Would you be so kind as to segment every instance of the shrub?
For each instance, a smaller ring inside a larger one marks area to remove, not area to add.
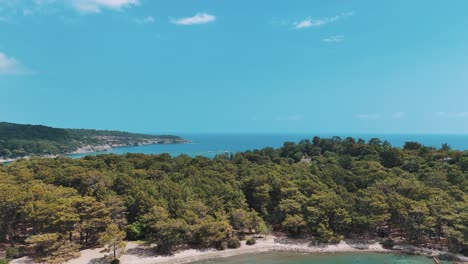
[[[129,240],[139,240],[144,238],[143,227],[141,223],[139,222],[135,222],[125,227],[126,237]]]
[[[0,264],[8,264],[9,262],[9,260],[7,259],[0,259]]]
[[[336,235],[334,236],[330,239],[330,243],[333,244],[337,244],[341,242],[344,238],[344,237],[340,235]]]
[[[23,250],[17,247],[9,247],[6,252],[6,257],[10,259],[13,259],[22,257],[24,254],[23,255]]]
[[[240,241],[238,240],[240,239],[233,237],[235,238],[230,238],[228,241],[228,245],[227,243],[228,248],[235,249],[235,248],[239,248],[241,245]]]
[[[243,240],[241,241],[245,240],[246,237],[244,233],[239,233],[238,236],[239,240]]]
[[[442,253],[444,254],[441,254],[437,257],[441,260],[448,261],[456,261],[458,259],[454,254],[446,253]]]
[[[217,242],[215,245],[216,249],[219,250],[224,250],[228,248],[228,242],[224,241],[219,241],[221,242]]]
[[[246,245],[254,245],[256,243],[256,239],[253,237],[249,238],[246,242]]]
[[[392,249],[395,245],[395,244],[394,240],[390,239],[387,239],[383,241],[382,240],[381,245],[384,247],[382,248],[388,249]]]

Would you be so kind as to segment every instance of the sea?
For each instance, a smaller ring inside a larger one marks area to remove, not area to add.
[[[375,253],[350,253],[328,254],[306,254],[279,252],[273,252],[269,253],[263,253],[237,256],[225,258],[215,259],[194,262],[191,264],[435,264],[434,260],[430,258],[422,256],[414,256],[397,254]],[[454,263],[450,262],[442,261],[443,264]]]
[[[240,152],[250,150],[261,149],[267,147],[277,148],[282,146],[284,142],[298,142],[303,139],[311,139],[315,136],[327,138],[338,136],[344,139],[349,136],[366,140],[373,138],[378,138],[389,141],[393,146],[402,147],[406,141],[415,141],[425,145],[439,148],[442,144],[447,143],[454,149],[459,150],[468,150],[468,135],[444,135],[426,134],[422,135],[412,134],[316,134],[311,133],[309,134],[177,134],[192,143],[184,144],[164,144],[126,147],[118,147],[106,152],[100,152],[80,154],[71,154],[67,156],[78,158],[88,155],[93,155],[110,153],[119,154],[132,153],[155,154],[167,153],[174,157],[183,154],[194,157],[198,156],[213,157],[219,154]]]

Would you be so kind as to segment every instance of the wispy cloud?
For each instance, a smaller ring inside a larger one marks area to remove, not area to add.
[[[344,36],[340,35],[334,35],[336,36],[332,36],[322,39],[323,42],[328,43],[336,43],[343,42],[344,40]]]
[[[392,116],[393,119],[401,119],[405,117],[406,115],[406,113],[404,112],[395,112]]]
[[[372,113],[374,114],[358,114],[354,116],[358,119],[371,120],[376,120],[381,118],[381,115],[379,114]]]
[[[82,13],[100,13],[103,9],[107,9],[120,10],[127,7],[138,5],[140,4],[139,0],[72,0],[72,6],[78,11]]]
[[[0,53],[0,75],[19,75],[31,73],[32,72],[22,65],[19,61],[12,57],[10,57],[5,54],[1,52]]]
[[[349,12],[342,13],[332,17],[325,17],[316,19],[308,18],[294,22],[293,23],[294,28],[297,29],[303,29],[313,27],[318,27],[335,22],[347,17],[353,16],[356,13],[353,11]]]
[[[35,13],[33,11],[27,8],[25,9],[23,9],[23,16],[27,17],[25,16],[31,16]]]
[[[101,13],[104,9],[115,10],[119,11],[129,7],[140,5],[140,0],[17,0],[13,1],[9,0],[0,0],[0,9],[10,13],[12,15],[16,15],[20,14],[24,16],[29,16],[35,14],[54,14],[63,9],[71,9],[81,14],[86,14],[93,13],[91,14]]]
[[[444,118],[468,118],[468,112],[464,111],[460,112],[437,112],[436,115],[437,117]]]
[[[176,19],[172,19],[172,23],[176,24],[177,25],[188,25],[205,24],[213,22],[216,20],[216,16],[208,14],[209,13],[197,13],[195,16],[182,18]]]
[[[306,19],[296,23],[295,28],[298,29],[306,28],[314,26],[314,25],[310,19]]]
[[[151,16],[147,16],[147,17],[140,19],[135,19],[135,22],[138,24],[144,25],[145,24],[151,24],[155,22],[155,18]]]

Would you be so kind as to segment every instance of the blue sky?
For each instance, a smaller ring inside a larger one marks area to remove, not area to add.
[[[460,0],[444,1],[381,1],[239,0],[0,0],[0,121],[40,124],[62,127],[93,128],[165,133],[223,132],[287,133],[468,133],[468,15],[468,1]]]

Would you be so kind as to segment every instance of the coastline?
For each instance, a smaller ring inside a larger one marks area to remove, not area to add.
[[[48,154],[46,155],[29,155],[21,157],[15,158],[6,159],[1,157],[0,158],[0,165],[4,164],[5,163],[10,163],[19,160],[23,159],[28,160],[32,158],[33,157],[49,158],[52,159],[57,157],[61,155],[54,155]]]
[[[18,160],[25,159],[27,160],[33,157],[48,158],[55,158],[60,156],[64,156],[78,154],[85,154],[99,152],[108,152],[116,148],[122,147],[139,146],[153,145],[168,144],[187,144],[192,142],[188,140],[181,140],[175,142],[157,141],[147,142],[134,145],[116,144],[94,145],[88,145],[80,147],[74,151],[67,153],[60,154],[56,155],[49,154],[43,155],[29,155],[21,157],[15,158],[8,158],[0,157],[0,165],[6,163],[10,163]]]
[[[247,246],[243,240],[240,248],[234,249],[228,249],[221,251],[211,249],[202,251],[193,249],[186,250],[175,254],[172,256],[162,256],[150,259],[137,259],[130,255],[124,255],[121,259],[122,263],[151,264],[167,264],[171,263],[182,264],[211,259],[219,259],[236,256],[243,255],[264,253],[271,252],[282,252],[305,253],[315,254],[328,253],[354,253],[358,252],[375,253],[390,253],[391,251],[384,249],[378,244],[369,245],[369,248],[361,250],[350,246],[345,241],[336,245],[330,245],[323,247],[310,247],[306,244],[281,244],[274,241],[274,238],[268,238],[264,240],[260,238],[255,245]]]
[[[277,237],[273,236],[268,236],[262,239],[258,239],[256,244],[251,246],[246,245],[245,241],[241,241],[241,247],[236,249],[228,249],[221,251],[214,249],[208,249],[204,250],[192,249],[183,250],[169,256],[156,255],[149,245],[135,242],[128,242],[125,254],[120,257],[120,263],[125,264],[183,264],[212,259],[219,259],[241,255],[256,254],[270,252],[286,252],[310,254],[359,253],[382,253],[407,254],[404,249],[408,249],[406,246],[398,247],[394,250],[385,249],[377,242],[364,245],[362,244],[353,244],[342,241],[338,244],[322,246],[309,246],[308,243],[297,241],[291,243],[285,244],[277,242]],[[104,263],[100,261],[105,255],[101,248],[82,250],[80,257],[66,262],[68,264]],[[431,257],[444,253],[436,250],[423,249],[417,248],[412,255],[419,255]],[[13,264],[28,264],[33,262],[30,258],[25,257],[11,262]],[[468,263],[468,258],[457,256],[459,259],[459,263]]]

